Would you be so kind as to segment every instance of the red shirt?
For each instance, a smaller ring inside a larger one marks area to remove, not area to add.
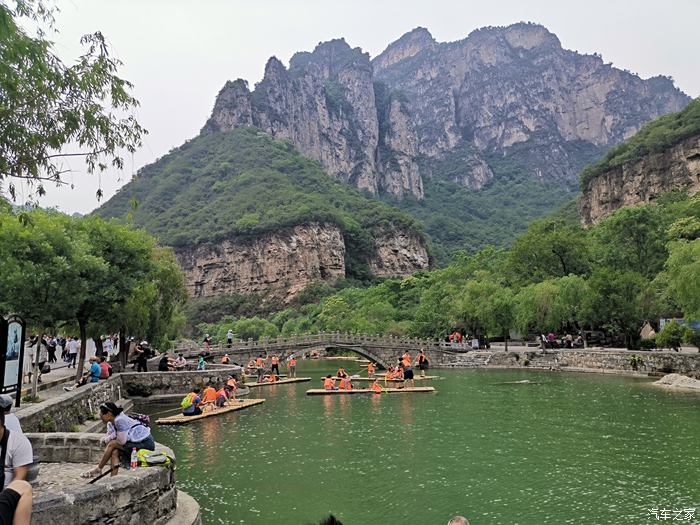
[[[110,376],[109,372],[112,367],[106,362],[100,362],[99,365],[101,369],[101,372],[100,379],[106,379],[110,377]]]

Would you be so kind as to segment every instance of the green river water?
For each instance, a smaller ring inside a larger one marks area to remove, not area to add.
[[[155,439],[175,449],[178,486],[199,501],[204,524],[315,524],[332,512],[346,525],[393,524],[444,525],[453,514],[465,514],[473,525],[596,524],[642,524],[659,522],[648,510],[652,508],[680,509],[696,507],[695,519],[680,522],[700,524],[700,394],[664,390],[650,385],[650,380],[606,375],[538,372],[523,370],[432,370],[443,379],[425,383],[436,387],[437,393],[337,396],[305,396],[306,389],[321,387],[320,377],[344,363],[350,373],[359,369],[355,363],[300,361],[298,375],[313,377],[312,382],[253,389],[250,397],[264,397],[267,402],[246,410],[207,419],[181,427],[154,427]],[[494,383],[524,379],[542,383],[525,385]]]

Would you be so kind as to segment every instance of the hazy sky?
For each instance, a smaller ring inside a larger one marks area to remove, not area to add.
[[[673,76],[678,87],[693,97],[700,96],[700,46],[697,25],[700,15],[700,1],[694,0],[587,0],[583,1],[471,0],[323,0],[192,1],[176,0],[58,0],[61,12],[57,19],[56,52],[68,62],[78,54],[80,35],[100,30],[112,46],[114,55],[125,63],[120,74],[135,85],[134,93],[141,104],[136,117],[149,131],[142,148],[132,157],[128,155],[124,172],[102,174],[101,183],[107,199],[139,169],[197,134],[211,112],[215,97],[227,79],[245,78],[252,86],[261,79],[267,59],[274,54],[286,64],[295,51],[312,50],[319,42],[343,36],[352,47],[360,47],[374,57],[400,36],[419,25],[427,28],[439,42],[460,40],[478,27],[507,25],[519,21],[539,22],[558,36],[564,48],[586,53],[601,53],[605,61],[646,78],[660,74]],[[41,200],[42,205],[59,207],[62,211],[87,213],[99,205],[95,197],[99,176],[85,174],[78,162],[70,166],[75,172],[64,177],[75,189],[47,187],[49,195]]]

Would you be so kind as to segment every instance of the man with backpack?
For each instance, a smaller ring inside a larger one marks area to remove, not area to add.
[[[202,400],[200,396],[200,388],[194,387],[191,392],[186,395],[181,402],[182,414],[185,416],[191,416],[198,415],[202,414],[201,406]]]

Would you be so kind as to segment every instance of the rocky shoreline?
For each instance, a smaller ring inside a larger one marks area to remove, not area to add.
[[[677,389],[691,390],[700,392],[700,380],[679,374],[674,373],[664,376],[653,384],[668,388]]]

